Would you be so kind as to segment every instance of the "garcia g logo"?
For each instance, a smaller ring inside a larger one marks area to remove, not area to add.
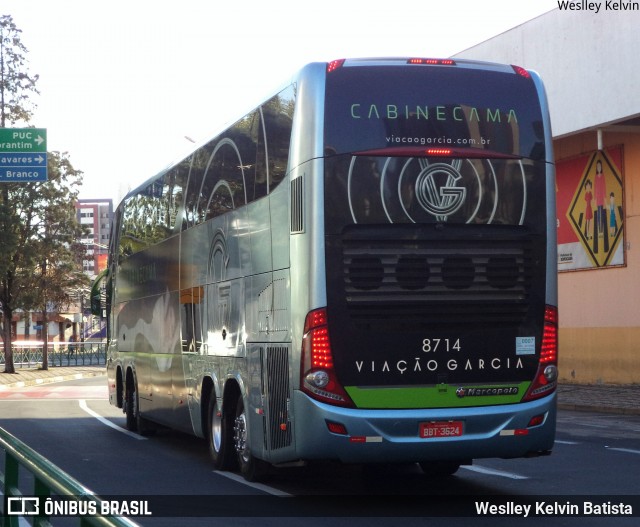
[[[452,166],[444,163],[437,163],[431,165],[425,166],[418,176],[415,185],[416,196],[418,201],[423,208],[441,221],[446,220],[446,217],[456,212],[463,205],[466,195],[466,188],[456,186],[462,178],[461,174]],[[444,179],[444,184],[438,183]]]

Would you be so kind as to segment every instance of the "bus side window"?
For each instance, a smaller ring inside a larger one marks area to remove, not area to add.
[[[199,224],[202,220],[199,216],[198,210],[200,193],[205,170],[212,150],[212,144],[216,141],[214,140],[196,151],[192,156],[191,161],[188,178],[186,197],[184,204],[184,216],[182,228],[184,230]]]
[[[264,119],[269,168],[269,192],[273,191],[276,186],[280,183],[287,173],[288,160],[291,137],[294,107],[294,91],[292,85],[268,101],[262,108],[262,114]]]
[[[256,116],[251,131],[251,139],[256,143],[255,171],[255,175],[250,184],[249,193],[249,201],[253,201],[265,196],[267,193],[267,156],[265,140],[263,129],[263,119],[260,112],[256,112]]]

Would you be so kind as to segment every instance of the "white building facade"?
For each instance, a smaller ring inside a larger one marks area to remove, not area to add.
[[[463,58],[514,64],[538,71],[545,83],[550,107],[557,175],[560,335],[560,362],[561,380],[583,383],[640,383],[640,194],[640,11],[618,11],[605,8],[605,2],[595,2],[602,5],[599,11],[572,11],[556,9],[456,55]]]

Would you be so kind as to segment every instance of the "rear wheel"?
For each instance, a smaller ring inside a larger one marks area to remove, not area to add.
[[[124,411],[126,415],[126,426],[129,431],[137,432],[137,412],[138,402],[136,384],[130,376],[128,377],[125,389],[124,406]]]
[[[141,435],[145,436],[154,433],[155,429],[151,423],[140,415],[139,406],[139,399],[137,383],[131,376],[127,383],[125,397],[125,406],[124,410],[126,415],[126,426],[129,431],[136,432]]]
[[[260,481],[266,478],[268,474],[268,463],[254,457],[250,451],[247,422],[247,415],[245,411],[243,399],[240,394],[236,407],[236,415],[233,429],[234,433],[233,438],[240,472],[247,481]]]
[[[209,450],[214,466],[217,470],[230,470],[236,468],[236,459],[233,449],[233,418],[236,416],[232,413],[230,417],[222,412],[218,399],[212,394],[209,402],[208,413],[208,440]]]

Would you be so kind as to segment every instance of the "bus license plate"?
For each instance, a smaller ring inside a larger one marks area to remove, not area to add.
[[[453,421],[449,422],[436,422],[420,423],[420,438],[432,438],[455,437],[463,436],[463,425],[462,421]]]

